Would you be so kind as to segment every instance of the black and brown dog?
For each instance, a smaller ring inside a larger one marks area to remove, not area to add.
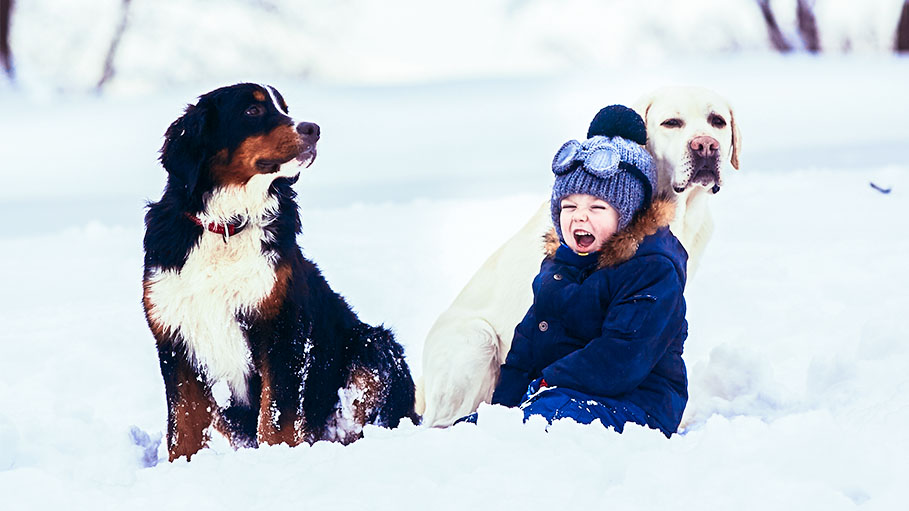
[[[157,342],[168,407],[168,446],[170,460],[191,456],[208,443],[211,427],[224,434],[235,448],[280,443],[295,444],[325,440],[348,443],[360,437],[365,423],[395,428],[402,417],[413,417],[413,382],[400,346],[386,328],[361,323],[342,297],[333,292],[315,264],[304,258],[295,240],[301,228],[293,187],[302,165],[312,163],[321,131],[315,123],[293,121],[283,97],[272,87],[246,83],[217,89],[204,95],[167,129],[160,159],[169,176],[162,199],[150,204],[146,217],[144,280],[144,305],[147,321]]]

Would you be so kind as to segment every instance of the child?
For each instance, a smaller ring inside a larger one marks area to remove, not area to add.
[[[597,419],[621,433],[625,423],[632,422],[658,429],[668,436],[677,431],[687,399],[687,377],[681,351],[688,332],[683,294],[686,278],[687,253],[667,227],[675,211],[673,201],[651,195],[657,180],[654,162],[645,149],[646,129],[641,117],[626,107],[616,105],[602,109],[593,120],[585,142],[569,141],[556,154],[552,166],[555,177],[551,202],[552,216],[558,240],[548,239],[547,256],[533,282],[534,303],[517,329],[491,403],[522,407],[526,418],[540,414],[550,422],[565,416],[586,424]]]

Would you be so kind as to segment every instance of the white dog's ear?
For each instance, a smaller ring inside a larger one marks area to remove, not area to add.
[[[640,115],[644,122],[646,127],[648,125],[647,120],[647,116],[655,98],[655,94],[653,92],[638,99],[633,105],[633,110]]]
[[[740,167],[740,161],[742,138],[741,132],[739,127],[735,120],[735,116],[731,107],[729,108],[730,115],[730,123],[732,134],[732,147],[731,164],[737,171]]]

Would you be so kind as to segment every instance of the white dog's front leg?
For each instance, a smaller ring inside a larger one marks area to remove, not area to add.
[[[424,362],[431,364],[424,367],[423,390],[426,406],[423,416],[423,425],[433,427],[448,427],[458,419],[475,411],[480,403],[490,401],[498,377],[500,361],[504,356],[499,354],[499,340],[491,325],[480,319],[461,321],[454,319],[450,322],[439,324],[429,334],[426,341],[440,347],[435,356]],[[448,338],[437,338],[442,335]]]
[[[527,224],[488,258],[447,310],[439,317],[426,338],[423,354],[423,379],[417,390],[416,409],[424,402],[423,425],[442,427],[449,426],[457,419],[475,411],[479,404],[490,399],[497,381],[500,367],[508,353],[515,327],[523,318],[533,301],[532,283],[544,256],[544,236],[552,227],[550,201],[544,201]]]

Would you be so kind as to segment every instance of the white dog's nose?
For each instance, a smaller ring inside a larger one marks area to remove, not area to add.
[[[689,147],[694,154],[702,158],[714,158],[718,156],[719,148],[719,143],[715,138],[708,136],[699,136],[693,138],[689,143]]]

